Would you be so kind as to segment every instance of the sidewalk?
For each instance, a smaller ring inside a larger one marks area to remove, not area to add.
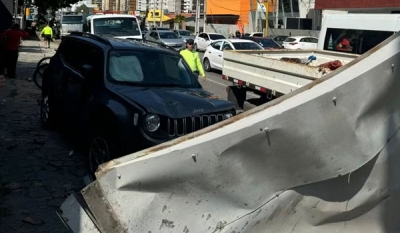
[[[17,76],[19,80],[23,79],[25,80],[31,77],[36,67],[38,61],[44,57],[52,56],[56,53],[54,49],[58,47],[58,44],[52,44],[54,48],[49,49],[44,48],[42,41],[35,41],[29,40],[27,41],[23,41],[22,45],[20,48],[19,58],[17,66]]]
[[[6,85],[0,89],[0,232],[15,233],[63,233],[67,231],[55,212],[68,195],[84,187],[83,177],[86,173],[85,157],[73,151],[73,147],[57,132],[43,130],[40,124],[40,110],[38,104],[41,96],[41,92],[32,81],[26,80],[31,77],[39,60],[46,56],[51,56],[55,53],[54,48],[44,50],[42,41],[24,41],[19,56],[16,79],[6,79]]]

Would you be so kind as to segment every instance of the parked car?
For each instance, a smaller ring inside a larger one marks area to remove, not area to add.
[[[283,43],[283,47],[286,49],[296,49],[313,50],[317,49],[318,39],[314,37],[304,36],[296,36],[294,37],[288,37]]]
[[[165,31],[170,31],[172,30],[168,28],[156,27],[152,27],[151,30],[154,31],[152,30]]]
[[[174,30],[175,33],[182,38],[185,43],[187,39],[193,39],[194,41],[195,37],[190,31],[186,30]]]
[[[288,36],[280,35],[276,35],[272,36],[267,36],[270,38],[271,38],[281,46],[282,46],[284,41],[285,41]]]
[[[147,34],[145,38],[146,42],[160,45],[165,45],[173,48],[178,51],[185,48],[185,43],[181,37],[180,39],[177,34],[170,30],[160,30],[156,29],[158,30],[152,30],[148,33]]]
[[[245,33],[244,36],[247,37],[263,37],[264,36],[263,32],[253,32],[251,33]]]
[[[194,48],[196,51],[200,50],[205,51],[210,44],[217,40],[223,39],[227,39],[222,34],[214,33],[201,33],[195,38],[194,43]]]
[[[203,66],[206,71],[210,71],[214,69],[222,70],[223,60],[223,51],[226,50],[265,50],[261,46],[253,41],[249,40],[239,39],[224,39],[220,40],[216,40],[209,46],[204,54],[203,59]]]
[[[244,39],[251,40],[257,43],[262,47],[265,49],[282,49],[282,46],[281,46],[275,41],[271,38],[267,37],[244,37]]]
[[[70,37],[66,36],[44,72],[41,107],[41,121],[43,126],[47,127],[57,125],[62,125],[70,129],[76,129],[76,135],[83,137],[82,141],[87,141],[91,168],[94,172],[98,165],[118,156],[159,144],[204,128],[229,118],[235,115],[234,106],[231,102],[221,100],[203,89],[195,75],[178,52],[132,40],[112,38],[103,38],[95,35],[83,33],[71,33]]]

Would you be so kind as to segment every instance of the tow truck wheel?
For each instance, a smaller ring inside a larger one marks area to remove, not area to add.
[[[238,110],[243,110],[243,106],[246,99],[246,90],[242,88],[240,88],[236,86],[228,86],[227,88],[228,96],[227,100],[235,104],[235,109]]]

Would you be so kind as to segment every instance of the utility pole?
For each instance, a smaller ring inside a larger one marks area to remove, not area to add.
[[[18,0],[15,0],[14,3],[15,4],[14,7],[14,22],[15,24],[18,23],[17,17],[18,9]]]
[[[200,0],[196,0],[196,15],[195,19],[196,17],[195,26],[195,34],[198,35],[199,33],[199,28],[200,24],[199,26],[200,12]]]
[[[265,7],[266,12],[265,15],[266,19],[266,23],[265,27],[264,36],[268,36],[269,20],[268,18],[269,14],[269,9],[268,11],[269,7],[268,0],[264,0],[264,3],[263,3]]]
[[[155,4],[156,0],[153,0],[153,26],[155,27],[156,26],[155,17]]]
[[[276,0],[276,4],[275,8],[276,12],[275,17],[275,28],[277,29],[279,25],[279,0]]]
[[[160,15],[160,24],[159,22],[160,27],[163,27],[162,21],[163,19],[163,0],[161,0],[161,5],[160,10],[161,8]]]
[[[207,15],[207,11],[206,4],[207,0],[203,0],[204,3],[203,4],[204,9],[203,10],[203,17],[204,15],[203,19],[204,17],[203,22],[203,32],[206,32],[206,27]]]

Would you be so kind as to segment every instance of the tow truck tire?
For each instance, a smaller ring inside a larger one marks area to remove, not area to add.
[[[272,99],[263,98],[262,96],[259,98],[255,98],[249,99],[245,101],[244,100],[244,105],[243,110],[246,111],[250,110],[251,109],[262,105],[272,100]]]
[[[227,89],[228,95],[227,100],[231,102],[235,105],[235,109],[238,110],[244,110],[243,107],[243,105],[246,99],[246,90],[242,88],[239,88],[235,86],[228,86]]]
[[[243,109],[245,111],[247,111],[252,109],[258,106],[254,104],[254,100],[256,99],[250,99],[245,101],[244,100]]]

